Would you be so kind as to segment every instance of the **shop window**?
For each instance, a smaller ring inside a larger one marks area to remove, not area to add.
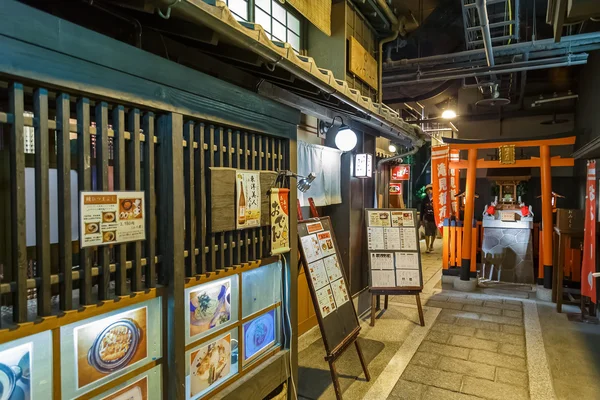
[[[300,36],[300,19],[291,12],[287,10],[276,0],[255,0],[254,13],[255,11],[255,23],[260,24],[267,33],[271,39],[283,42],[288,42],[297,53],[300,52],[301,45]]]

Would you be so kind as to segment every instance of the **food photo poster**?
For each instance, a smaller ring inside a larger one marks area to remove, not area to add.
[[[148,357],[147,329],[148,311],[147,307],[141,307],[136,309],[98,320],[74,329],[74,336],[76,357],[77,389],[82,388],[90,384],[140,361]]]
[[[231,333],[204,345],[189,353],[189,372],[188,394],[190,399],[196,399],[213,389],[231,375],[234,370],[232,367],[232,342]]]
[[[32,366],[31,368],[32,352],[33,347],[31,343],[27,343],[0,352],[0,399],[5,400],[32,400],[31,378]]]
[[[201,285],[189,293],[189,307],[190,317],[189,334],[191,338],[214,329],[231,321],[231,278],[206,285]]]
[[[243,325],[244,345],[244,361],[247,361],[253,358],[274,344],[276,336],[275,327],[275,310],[272,310]]]

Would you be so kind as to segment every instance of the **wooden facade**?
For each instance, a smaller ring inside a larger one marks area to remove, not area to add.
[[[188,304],[184,300],[185,287],[237,274],[279,260],[270,256],[270,231],[267,226],[238,231],[212,232],[211,227],[210,167],[227,167],[261,171],[296,170],[296,131],[300,118],[299,112],[283,105],[13,1],[5,1],[0,8],[0,17],[4,22],[0,28],[0,267],[0,300],[5,318],[0,324],[0,345],[39,332],[51,331],[54,345],[53,399],[61,399],[61,326],[160,297],[163,305],[162,356],[89,392],[82,397],[97,395],[156,365],[162,365],[163,398],[184,399],[186,351],[210,337],[186,345],[184,328]],[[146,241],[81,250],[77,240],[73,240],[72,223],[80,218],[70,204],[76,186],[78,191],[140,190],[145,192]],[[285,338],[278,349],[240,372],[218,390],[235,383],[266,360],[278,368],[260,367],[248,389],[240,388],[248,399],[263,397],[290,376],[297,375],[297,318],[296,311],[297,265],[295,257],[286,257],[283,307],[288,307],[291,331],[282,326]],[[58,241],[51,244],[50,191],[48,173],[56,169]],[[35,210],[25,208],[25,168],[34,169],[36,198]],[[34,246],[27,246],[26,214],[35,214],[36,238]],[[28,155],[23,147],[28,127],[34,128],[35,151]],[[290,218],[291,254],[297,254],[295,218]],[[296,204],[296,193],[290,191],[290,204]],[[234,327],[241,332],[242,317]]]

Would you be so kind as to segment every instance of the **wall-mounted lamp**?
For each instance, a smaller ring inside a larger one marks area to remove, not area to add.
[[[365,154],[355,154],[355,172],[354,176],[358,178],[368,178],[372,177],[372,154],[368,154],[364,153]]]
[[[278,176],[276,180],[275,186],[280,185],[283,181],[283,177],[293,177],[297,179],[297,187],[303,194],[310,189],[312,183],[316,178],[316,174],[313,172],[309,173],[309,175],[305,177],[292,172],[288,170],[282,170],[284,171],[279,171]]]
[[[453,119],[457,117],[457,115],[455,111],[451,109],[447,109],[443,111],[442,116],[443,119],[447,119],[448,120]]]
[[[336,147],[342,151],[346,152],[350,151],[354,149],[357,143],[357,136],[355,132],[348,126],[343,124],[343,119],[339,116],[335,116],[330,125],[321,120],[320,124],[320,132],[327,135],[335,135],[335,139],[334,139]],[[339,118],[339,122],[337,124],[335,120]]]
[[[389,152],[392,153],[396,153],[397,149],[397,147],[393,144],[390,143],[390,144],[388,148]]]

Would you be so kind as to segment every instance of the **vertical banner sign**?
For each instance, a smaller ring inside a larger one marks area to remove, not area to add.
[[[236,173],[236,203],[237,211],[236,228],[237,230],[255,227],[259,227],[261,219],[261,206],[260,193],[261,193],[259,173],[239,170]]]
[[[451,208],[450,201],[450,186],[448,183],[449,177],[448,172],[449,150],[449,146],[440,146],[432,148],[432,170],[431,174],[432,178],[433,194],[433,204],[435,219],[437,225],[440,230],[442,228],[444,219],[450,217],[450,212]]]
[[[448,170],[450,174],[449,178],[450,182],[450,198],[452,206],[452,213],[458,218],[460,211],[460,205],[456,201],[456,195],[460,192],[459,183],[459,170],[453,169]],[[449,157],[450,161],[459,161],[459,150],[450,150]]]
[[[399,165],[392,168],[391,179],[393,181],[401,181],[410,180],[410,165]]]
[[[595,279],[592,275],[596,270],[596,215],[596,161],[590,161],[587,166],[586,199],[585,229],[583,258],[581,278],[582,277],[581,289],[582,295],[589,297],[593,303],[596,303],[596,286]]]
[[[272,188],[270,195],[270,209],[271,231],[272,242],[271,245],[271,254],[279,254],[287,252],[290,250],[289,241],[289,202],[288,197],[289,193],[289,189],[281,188]]]

